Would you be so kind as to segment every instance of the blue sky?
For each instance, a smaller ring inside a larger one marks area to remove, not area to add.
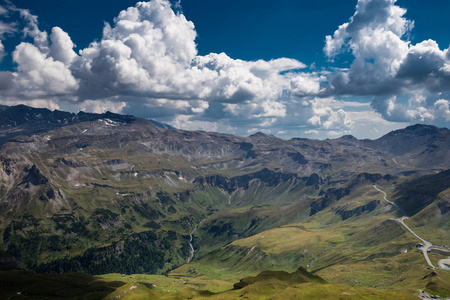
[[[107,110],[157,119],[179,128],[218,131],[244,135],[260,131],[286,138],[297,136],[316,138],[333,138],[345,134],[373,138],[392,130],[416,123],[424,123],[449,127],[450,73],[450,26],[446,18],[450,9],[448,0],[416,0],[302,1],[282,0],[278,1],[192,0],[173,1],[155,0],[138,4],[134,1],[93,1],[17,0],[0,2],[0,57],[0,103],[12,105],[19,103],[53,109],[101,112]]]

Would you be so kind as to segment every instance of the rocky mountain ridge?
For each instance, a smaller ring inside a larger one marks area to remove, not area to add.
[[[6,106],[2,105],[0,108],[0,145],[19,135],[32,135],[44,133],[52,130],[74,124],[85,122],[100,120],[110,120],[113,122],[121,122],[128,123],[137,118],[127,115],[123,115],[107,112],[101,114],[80,112],[76,114],[57,110],[52,111],[45,108],[34,108],[23,105],[11,106]],[[148,120],[157,127],[168,129],[175,129],[169,125],[151,120]]]

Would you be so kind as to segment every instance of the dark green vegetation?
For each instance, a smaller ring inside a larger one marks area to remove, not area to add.
[[[377,140],[359,140],[350,136],[324,141],[301,139],[282,140],[260,133],[247,137],[239,137],[223,134],[162,129],[145,120],[108,113],[101,115],[52,112],[19,106],[0,110],[0,248],[18,261],[23,268],[43,273],[84,272],[89,274],[124,273],[166,274],[169,281],[163,286],[171,291],[179,278],[189,281],[191,297],[237,297],[246,293],[255,297],[263,285],[267,287],[264,297],[274,296],[282,288],[286,297],[291,298],[291,293],[307,296],[309,292],[329,291],[323,297],[342,295],[383,295],[387,298],[406,292],[409,296],[421,289],[442,295],[450,295],[448,271],[438,270],[432,277],[421,252],[414,246],[420,241],[393,219],[402,217],[401,212],[383,200],[383,195],[373,188],[374,183],[412,217],[405,222],[420,236],[440,246],[448,245],[450,238],[450,130],[420,125],[393,132]],[[290,282],[282,272],[296,272],[299,265],[330,284]],[[268,269],[284,278],[269,278],[270,284],[257,281],[239,290],[225,292],[242,279],[253,277]],[[146,286],[161,277],[153,277],[132,290],[162,296],[160,288],[152,289]],[[433,264],[448,255],[440,249],[429,254]],[[194,252],[193,261],[185,265],[191,254],[191,233]],[[183,294],[184,283],[176,291]],[[308,286],[301,292],[298,285]],[[201,295],[192,288],[205,291]]]
[[[112,293],[119,287],[125,284],[119,281],[105,281],[86,274],[78,273],[54,274],[36,274],[31,272],[14,270],[0,271],[0,298],[3,299],[101,299]]]

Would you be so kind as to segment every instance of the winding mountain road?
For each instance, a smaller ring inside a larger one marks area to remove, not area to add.
[[[419,248],[422,251],[427,262],[430,267],[435,268],[435,266],[434,266],[429,258],[428,254],[428,250],[433,246],[431,242],[425,240],[419,236],[408,226],[404,223],[404,220],[409,218],[408,217],[403,217],[400,219],[396,219],[394,220],[400,223],[414,235],[415,237],[419,239],[423,242],[423,246]]]
[[[385,201],[394,206],[402,213],[404,217],[408,218],[408,217],[405,211],[399,206],[395,203],[391,201],[390,202],[387,198],[387,194],[383,191],[381,189],[377,188],[375,184],[372,186],[378,191],[382,193]]]
[[[419,248],[422,252],[429,266],[433,269],[437,267],[434,266],[429,258],[428,253],[429,249],[434,245],[432,243],[422,238],[415,233],[410,227],[406,225],[404,221],[409,218],[404,210],[399,206],[393,202],[388,200],[387,197],[386,193],[380,189],[376,187],[374,183],[373,187],[378,191],[382,193],[385,201],[399,209],[403,215],[403,217],[399,219],[392,219],[398,222],[404,226],[410,233],[423,242],[423,246]]]

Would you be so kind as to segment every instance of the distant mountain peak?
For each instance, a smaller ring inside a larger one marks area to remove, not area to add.
[[[436,130],[439,128],[433,125],[422,124],[418,123],[419,124],[411,125],[406,127],[405,130],[418,130],[418,129],[420,130],[425,128],[432,129],[436,129]]]
[[[432,135],[439,134],[444,134],[450,130],[444,127],[440,128],[433,125],[421,124],[414,124],[416,125],[412,125],[405,127],[405,128],[392,131],[379,138],[380,141],[380,139],[384,139],[388,137],[402,135],[410,135],[412,134],[416,136]]]
[[[393,131],[390,133],[394,133],[407,132],[405,131],[427,134],[434,134],[443,131],[448,131],[448,129],[446,128],[440,128],[432,125],[422,124],[416,124],[407,127],[403,129],[395,130],[397,131]]]
[[[396,156],[408,155],[408,159],[420,161],[425,165],[425,161],[421,161],[426,157],[429,162],[433,161],[434,166],[440,161],[443,165],[447,159],[444,154],[447,149],[450,149],[449,130],[446,128],[439,128],[432,125],[417,124],[398,130],[392,131],[376,140],[369,141],[365,141],[366,145],[372,148],[382,151],[386,151]]]
[[[264,132],[259,131],[255,133],[249,136],[252,137],[264,137],[269,135],[262,133]]]
[[[349,140],[353,140],[357,141],[358,139],[352,135],[345,135],[341,137],[338,139]]]

